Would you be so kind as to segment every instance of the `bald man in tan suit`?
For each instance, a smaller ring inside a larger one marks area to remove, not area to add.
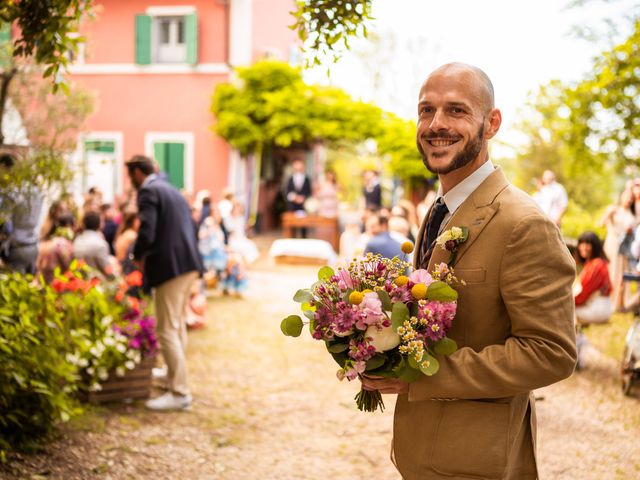
[[[394,420],[393,460],[405,480],[454,479],[486,479],[533,480],[537,478],[535,451],[535,411],[532,390],[554,383],[571,375],[577,362],[573,318],[574,303],[571,288],[575,275],[575,264],[563,242],[559,230],[540,210],[529,196],[509,184],[500,168],[495,168],[488,157],[488,141],[498,132],[501,122],[501,112],[494,107],[493,87],[485,73],[475,67],[462,64],[447,64],[432,72],[421,88],[418,107],[417,143],[427,169],[439,175],[440,189],[437,202],[446,207],[441,225],[429,220],[436,207],[425,218],[416,244],[415,266],[433,271],[435,265],[449,260],[449,252],[433,245],[426,245],[426,240],[452,227],[469,227],[468,239],[460,245],[454,266],[456,275],[467,283],[459,287],[458,311],[449,334],[458,344],[458,351],[447,357],[438,356],[440,371],[432,377],[424,376],[410,385],[398,379],[363,378],[363,388],[398,394]]]

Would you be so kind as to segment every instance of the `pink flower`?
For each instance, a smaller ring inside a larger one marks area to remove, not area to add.
[[[347,379],[348,380],[350,381],[356,379],[358,375],[358,372],[354,369],[349,369],[346,373],[345,375]]]
[[[362,302],[358,306],[362,316],[356,324],[356,327],[362,330],[366,329],[367,326],[380,324],[384,321],[385,317],[383,313],[381,301],[376,292],[370,292],[365,294]]]
[[[409,278],[414,284],[421,283],[427,286],[434,282],[432,277],[427,270],[423,269],[418,269],[410,274]]]
[[[339,269],[336,275],[337,279],[338,287],[342,290],[353,289],[355,285],[353,279],[350,274],[348,270],[343,269]]]

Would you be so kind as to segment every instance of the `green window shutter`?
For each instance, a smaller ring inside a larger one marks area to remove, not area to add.
[[[183,143],[168,143],[167,146],[168,168],[169,180],[172,185],[179,189],[184,188],[184,152],[185,148]]]
[[[167,156],[167,150],[166,145],[168,144],[162,143],[154,143],[154,158],[158,165],[160,170],[168,173]]]
[[[179,189],[184,188],[184,164],[185,166],[184,156],[185,148],[183,143],[168,143],[160,142],[154,144],[154,157],[160,169],[167,173],[169,182],[175,187]]]
[[[151,37],[152,17],[148,15],[144,15],[136,15],[135,20],[135,57],[136,64],[143,65],[147,65],[151,64]]]
[[[198,62],[198,26],[197,13],[185,15],[185,27],[187,50],[187,63],[191,65],[196,65]]]
[[[87,140],[85,143],[85,152],[92,152],[111,153],[111,154],[115,153],[115,142],[111,141],[91,140]]]

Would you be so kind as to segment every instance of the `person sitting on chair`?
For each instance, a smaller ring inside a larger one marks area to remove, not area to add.
[[[579,236],[577,250],[577,260],[583,267],[579,275],[578,291],[575,296],[576,318],[578,324],[603,323],[608,321],[612,312],[612,306],[610,296],[612,288],[609,275],[607,258],[604,252],[602,242],[594,232],[588,231]]]

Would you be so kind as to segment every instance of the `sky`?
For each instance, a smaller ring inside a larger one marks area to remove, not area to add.
[[[342,87],[355,97],[375,103],[406,118],[415,118],[417,92],[428,73],[444,63],[458,61],[476,65],[488,74],[494,85],[497,106],[503,114],[503,124],[498,137],[502,143],[517,144],[523,140],[513,128],[530,93],[555,78],[568,82],[579,81],[591,69],[594,57],[610,47],[609,40],[587,41],[570,32],[577,24],[607,31],[602,19],[612,18],[623,34],[631,31],[621,15],[639,2],[628,0],[607,1],[599,0],[586,1],[581,7],[567,8],[569,0],[439,0],[374,0],[373,8],[374,21],[370,28],[372,41],[357,41],[338,63],[330,67],[329,80],[325,67],[307,72],[307,79],[319,83],[330,83]],[[501,154],[509,155],[508,149]]]

